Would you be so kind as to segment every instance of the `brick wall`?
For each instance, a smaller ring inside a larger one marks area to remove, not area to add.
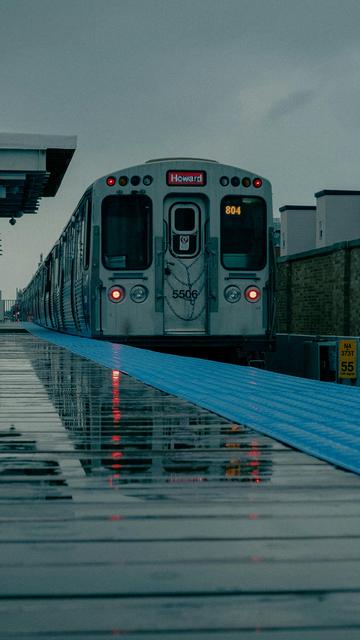
[[[285,257],[278,259],[277,314],[277,331],[283,333],[294,333],[316,335],[360,335],[360,241],[355,241],[339,243],[325,248]]]

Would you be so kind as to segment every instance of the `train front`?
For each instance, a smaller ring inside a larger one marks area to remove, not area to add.
[[[92,261],[92,335],[152,348],[181,347],[185,350],[225,348],[250,351],[265,348],[271,335],[273,297],[270,241],[272,216],[270,183],[252,173],[212,161],[189,159],[157,160],[117,172],[96,181],[93,192],[93,253],[100,258]]]

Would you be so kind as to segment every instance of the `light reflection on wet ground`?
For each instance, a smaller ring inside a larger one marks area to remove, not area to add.
[[[65,427],[87,477],[104,476],[110,486],[126,484],[159,482],[174,483],[201,483],[213,480],[252,483],[270,482],[272,470],[271,440],[256,434],[242,425],[232,424],[226,420],[180,399],[144,385],[116,370],[108,370],[44,342],[39,342],[26,340],[26,353],[39,379],[44,386]]]

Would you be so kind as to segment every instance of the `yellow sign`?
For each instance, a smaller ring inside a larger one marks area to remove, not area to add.
[[[356,371],[357,347],[357,340],[339,340],[339,378],[356,379],[357,376]]]

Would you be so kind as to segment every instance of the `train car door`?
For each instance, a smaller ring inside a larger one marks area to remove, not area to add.
[[[164,334],[207,334],[207,297],[205,244],[206,240],[207,218],[205,202],[200,198],[170,196],[165,200],[165,208],[164,225],[166,232],[166,248],[164,258]]]

